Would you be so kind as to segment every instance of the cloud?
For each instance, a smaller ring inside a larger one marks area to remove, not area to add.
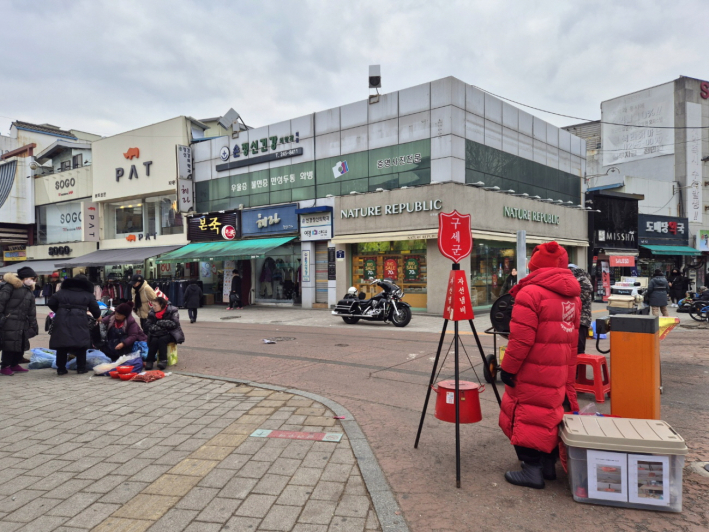
[[[658,0],[638,2],[474,1],[315,1],[207,2],[187,0],[45,2],[28,11],[25,2],[0,1],[2,39],[0,89],[0,129],[6,133],[11,118],[46,123],[109,135],[184,114],[202,118],[220,115],[233,106],[250,126],[264,125],[367,98],[367,65],[381,63],[384,93],[451,75],[490,91],[530,105],[580,117],[598,118],[603,100],[668,81],[682,75],[705,77],[702,42],[709,4],[700,0],[678,0],[670,7]],[[555,125],[567,125],[575,120],[534,112]]]

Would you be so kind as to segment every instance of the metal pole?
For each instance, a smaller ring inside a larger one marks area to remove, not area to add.
[[[458,321],[455,321],[454,325],[455,329],[454,347],[455,359],[455,416],[456,448],[456,481],[457,489],[461,487],[460,449],[460,403],[459,380],[459,328]]]
[[[468,320],[475,339],[483,362],[483,366],[487,366],[487,362],[485,357],[483,348],[481,344],[480,340],[473,322],[473,320]],[[495,380],[493,379],[491,383],[499,406],[501,404],[501,399],[499,393],[497,389]],[[494,344],[496,349],[496,337],[494,337]]]
[[[517,231],[517,243],[516,247],[517,265],[517,281],[518,283],[525,277],[527,273],[526,254],[526,230]]]
[[[429,401],[432,388],[434,381],[438,363],[447,328],[448,321],[447,318],[444,322],[433,367],[424,405],[416,438],[414,448],[418,447],[420,437]]]

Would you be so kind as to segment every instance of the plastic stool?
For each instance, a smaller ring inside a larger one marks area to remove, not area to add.
[[[577,370],[575,388],[577,392],[593,393],[597,402],[605,402],[605,393],[610,397],[610,392],[611,388],[610,383],[607,362],[605,356],[599,355],[579,354],[577,357]],[[593,373],[593,379],[589,380],[586,375],[587,366],[591,366]]]

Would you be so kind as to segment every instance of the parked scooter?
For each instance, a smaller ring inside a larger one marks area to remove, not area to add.
[[[363,292],[358,293],[355,287],[350,287],[344,299],[340,300],[331,315],[341,317],[346,324],[356,324],[360,319],[372,321],[390,321],[397,327],[405,327],[411,320],[412,314],[410,305],[402,301],[405,292],[390,279],[373,279],[370,284],[377,284],[383,291],[370,299],[365,299],[367,295]]]

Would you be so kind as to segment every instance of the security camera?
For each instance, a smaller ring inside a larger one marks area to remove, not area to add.
[[[381,88],[381,72],[380,65],[369,65],[369,88]]]

